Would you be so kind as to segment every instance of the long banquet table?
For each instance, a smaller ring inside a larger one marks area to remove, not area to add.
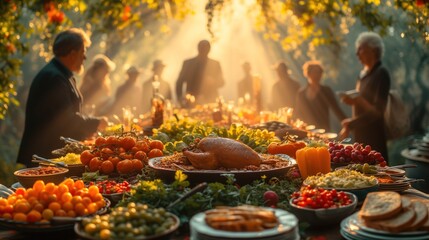
[[[0,227],[0,239],[16,240],[33,239],[59,240],[57,239],[66,240],[83,240],[83,238],[80,238],[72,229],[68,230],[55,232],[45,233],[29,234],[21,233],[17,231],[13,230],[8,230]],[[340,226],[338,223],[337,225],[321,227],[303,227],[300,231],[301,239],[318,240],[327,240],[346,239],[340,235]],[[401,192],[402,195],[413,198],[420,198],[429,199],[429,195],[415,189],[411,189]],[[190,239],[189,232],[183,233],[178,231],[175,236],[170,239],[173,240],[186,240]]]

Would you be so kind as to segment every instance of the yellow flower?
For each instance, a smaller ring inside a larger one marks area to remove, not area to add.
[[[177,170],[175,174],[175,180],[179,182],[182,182],[186,180],[187,179],[187,175],[182,172],[181,170]]]
[[[266,175],[262,175],[261,178],[263,180],[265,180],[267,178]]]

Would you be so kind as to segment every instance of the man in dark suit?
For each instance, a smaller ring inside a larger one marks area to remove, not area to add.
[[[217,90],[224,85],[224,80],[220,64],[218,61],[208,58],[208,54],[210,51],[210,43],[206,40],[201,40],[198,45],[198,55],[195,57],[184,61],[179,77],[176,83],[176,96],[179,103],[183,103],[183,98],[184,94],[183,90],[183,86],[186,85],[185,94],[190,94],[194,96],[197,104],[202,104],[214,102],[219,95]]]
[[[70,137],[79,140],[83,140],[97,131],[97,129],[104,129],[107,125],[107,118],[102,118],[86,117],[81,114],[82,97],[76,85],[75,79],[72,72],[81,72],[83,68],[83,62],[86,58],[86,49],[91,43],[91,41],[82,29],[72,28],[58,34],[54,41],[53,48],[54,57],[46,66],[41,69],[32,82],[27,100],[25,126],[23,136],[18,155],[18,162],[28,166],[36,165],[31,162],[33,153],[48,158],[53,157],[51,151],[63,147],[65,143],[60,140],[60,136]]]

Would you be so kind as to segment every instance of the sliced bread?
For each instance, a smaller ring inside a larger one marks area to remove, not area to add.
[[[413,224],[415,217],[416,219],[416,214],[414,210],[414,208],[410,207],[408,208],[403,208],[401,212],[395,216],[387,219],[381,220],[377,220],[373,221],[367,220],[366,219],[365,224],[369,227],[395,233],[401,232],[409,227]]]
[[[410,202],[412,202],[412,206],[416,214],[416,216],[413,222],[408,228],[404,229],[404,231],[410,231],[419,229],[420,227],[424,225],[428,218],[428,211],[427,206],[423,203],[416,199],[414,199]]]
[[[420,226],[419,230],[424,230],[429,231],[429,200],[427,200],[419,199],[418,201],[424,204],[425,204],[426,207],[428,211],[428,217],[424,223]]]
[[[384,191],[382,192],[372,192],[368,193],[366,197],[362,207],[359,213],[360,217],[364,220],[368,221],[372,221],[386,219],[390,218],[400,213],[402,208],[401,197],[399,193],[390,191]]]

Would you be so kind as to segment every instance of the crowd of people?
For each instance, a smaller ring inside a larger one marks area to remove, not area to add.
[[[78,87],[73,74],[82,71],[87,49],[92,42],[82,29],[72,28],[61,33],[55,38],[53,46],[54,57],[36,76],[32,81],[26,106],[25,127],[17,161],[31,167],[31,155],[36,154],[50,158],[52,149],[61,148],[60,136],[71,137],[78,140],[82,140],[99,130],[103,130],[107,125],[107,116],[116,115],[121,116],[124,107],[131,107],[142,113],[150,111],[150,99],[158,95],[172,102],[174,90],[178,106],[186,106],[186,96],[193,96],[197,104],[214,103],[219,96],[219,91],[225,84],[220,62],[209,57],[211,46],[209,41],[203,40],[198,43],[198,55],[184,61],[173,90],[167,81],[161,76],[166,65],[160,60],[154,60],[152,67],[152,76],[141,84],[138,79],[144,69],[132,65],[126,72],[126,77],[114,92],[111,88],[110,74],[117,66],[109,57],[99,54],[93,58]],[[296,116],[305,122],[330,131],[330,111],[336,116],[342,127],[339,138],[343,139],[353,133],[354,141],[370,145],[387,157],[387,150],[383,122],[383,113],[386,106],[390,83],[389,73],[381,63],[384,47],[381,37],[374,32],[364,32],[356,39],[356,54],[363,66],[362,71],[356,82],[357,96],[344,95],[338,100],[331,87],[321,84],[323,77],[323,65],[318,61],[308,61],[303,66],[303,74],[308,82],[302,86],[292,77],[285,61],[278,62],[274,68],[279,79],[272,86],[269,109],[276,110],[285,107],[293,108]],[[260,98],[262,79],[254,77],[249,61],[242,64],[244,76],[238,83],[238,96],[242,98],[249,93]],[[352,107],[352,116],[347,117],[340,107],[341,102]]]

